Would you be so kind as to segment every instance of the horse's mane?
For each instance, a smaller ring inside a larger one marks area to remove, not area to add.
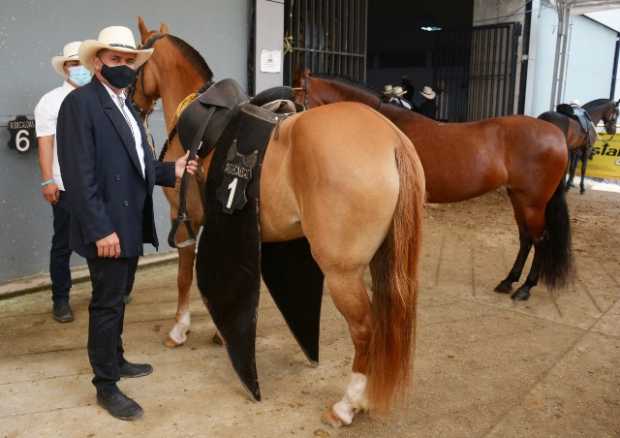
[[[193,66],[197,68],[205,81],[210,81],[213,77],[213,73],[205,60],[202,56],[196,49],[180,38],[170,34],[166,34],[166,36],[181,53]]]
[[[596,99],[592,101],[586,103],[581,107],[587,111],[589,111],[604,104],[611,103],[610,99],[604,98],[599,98],[601,99]]]
[[[325,80],[339,84],[348,87],[353,88],[357,91],[364,92],[374,97],[381,99],[381,95],[376,91],[372,89],[365,84],[354,79],[348,77],[344,77],[325,74],[311,73],[311,77]]]

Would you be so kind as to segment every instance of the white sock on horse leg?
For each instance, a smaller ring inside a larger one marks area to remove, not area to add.
[[[333,413],[345,424],[350,425],[356,412],[366,410],[368,406],[366,394],[367,377],[363,374],[354,372],[351,377],[351,381],[347,387],[345,394],[342,400],[333,405]]]
[[[189,311],[183,313],[170,331],[169,336],[175,343],[180,344],[187,342],[187,333],[190,327],[191,322],[190,313]]]

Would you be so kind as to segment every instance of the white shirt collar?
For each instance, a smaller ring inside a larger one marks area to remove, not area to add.
[[[120,93],[117,94],[113,89],[103,82],[100,83],[105,87],[113,101],[117,103],[119,96],[123,98],[124,101],[126,97],[126,91],[125,89],[121,89]]]

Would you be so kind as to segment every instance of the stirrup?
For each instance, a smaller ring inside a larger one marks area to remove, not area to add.
[[[168,243],[170,247],[175,248],[184,248],[196,244],[196,236],[192,228],[191,223],[191,219],[184,213],[176,218],[173,223],[168,237]],[[175,238],[177,233],[178,229],[183,223],[188,231],[188,238],[181,242],[177,242]]]

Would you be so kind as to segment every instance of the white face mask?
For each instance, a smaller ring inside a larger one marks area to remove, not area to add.
[[[69,73],[69,78],[73,83],[79,87],[88,84],[90,81],[92,76],[90,72],[83,65],[68,67]]]

